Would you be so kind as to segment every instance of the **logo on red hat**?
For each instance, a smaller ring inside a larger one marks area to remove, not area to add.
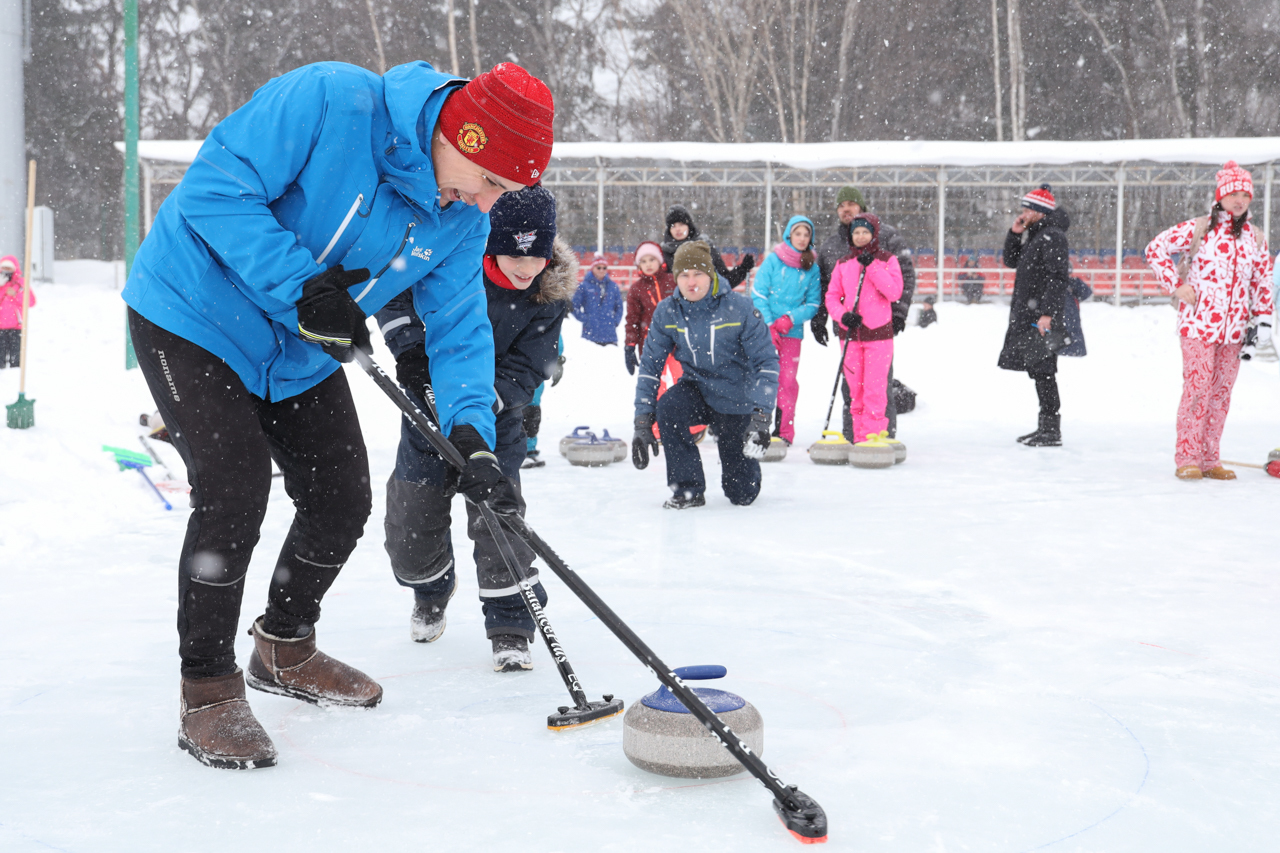
[[[466,122],[460,128],[457,135],[457,147],[463,154],[474,155],[483,150],[488,141],[487,135],[482,127],[474,122]]]

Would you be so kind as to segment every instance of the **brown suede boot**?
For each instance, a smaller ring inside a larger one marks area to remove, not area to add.
[[[288,639],[276,637],[264,632],[261,617],[254,622],[249,634],[254,637],[255,649],[250,658],[246,680],[249,686],[262,691],[286,696],[319,705],[374,707],[381,701],[383,691],[380,685],[363,673],[317,650],[314,628],[306,638]]]
[[[245,698],[244,671],[237,669],[229,675],[198,679],[182,678],[180,688],[181,700],[179,746],[207,766],[226,769],[252,769],[276,765],[277,755],[270,738],[254,716]]]
[[[1219,464],[1211,468],[1203,471],[1203,477],[1216,480],[1234,480],[1238,478],[1235,472]]]
[[[1186,480],[1198,480],[1203,479],[1203,473],[1198,466],[1190,465],[1178,467],[1175,472],[1175,476],[1179,479]]]

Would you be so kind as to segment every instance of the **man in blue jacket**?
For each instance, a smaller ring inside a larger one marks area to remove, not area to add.
[[[734,505],[750,505],[758,495],[761,483],[760,459],[771,442],[770,430],[779,377],[779,359],[767,326],[749,298],[733,291],[716,273],[710,249],[704,242],[681,244],[672,262],[678,290],[656,307],[641,358],[635,401],[635,434],[632,445],[633,464],[641,470],[648,466],[649,454],[660,452],[652,428],[656,421],[666,453],[667,479],[674,494],[663,507],[681,509],[705,505],[705,479],[700,454],[689,427],[707,423],[716,433],[722,468],[722,490]],[[658,400],[659,375],[668,355],[673,354],[684,370],[681,379]]]
[[[479,264],[489,231],[486,213],[500,194],[537,182],[550,157],[554,108],[546,86],[517,66],[505,63],[467,83],[416,61],[379,75],[342,63],[309,64],[272,81],[213,129],[181,183],[166,200],[135,260],[125,291],[132,340],[149,387],[189,471],[192,511],[180,560],[178,625],[182,666],[180,746],[206,765],[241,769],[275,764],[276,752],[245,701],[244,685],[320,704],[371,707],[381,701],[382,688],[366,675],[317,651],[315,629],[322,599],[361,536],[371,503],[367,458],[351,394],[339,365],[370,345],[365,317],[408,288],[425,327],[423,350],[432,360],[442,428],[469,460],[458,488],[474,500],[484,499],[501,481],[494,448],[493,346]],[[274,570],[265,613],[253,622],[254,650],[245,675],[235,664],[234,641],[247,569],[268,501],[271,459],[278,463],[297,511]]]

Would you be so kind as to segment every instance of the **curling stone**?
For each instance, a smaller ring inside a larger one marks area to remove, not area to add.
[[[785,459],[789,445],[786,441],[778,437],[773,437],[761,460],[763,462],[779,462]]]
[[[592,432],[587,432],[585,439],[571,443],[567,448],[565,454],[567,459],[572,465],[584,467],[603,467],[615,462],[615,449],[613,441],[605,441],[598,438]]]
[[[894,448],[881,434],[869,433],[865,441],[854,444],[848,448],[848,461],[853,467],[868,469],[891,468],[895,463],[896,453]]]
[[[825,465],[841,465],[848,464],[850,444],[839,431],[825,430],[820,440],[811,445],[808,452],[813,463]]]
[[[1280,447],[1268,453],[1268,462],[1264,467],[1265,472],[1274,477],[1280,478]]]
[[[894,464],[900,464],[906,460],[907,456],[907,450],[905,444],[899,440],[888,436],[888,430],[883,430],[880,434],[881,439],[890,444],[893,448],[895,453]]]
[[[566,456],[568,447],[574,443],[586,439],[590,429],[590,426],[580,426],[575,428],[571,434],[560,439],[559,446],[559,451],[562,456]]]
[[[709,732],[666,687],[662,687],[631,705],[624,716],[623,749],[628,759],[641,769],[664,776],[684,778],[718,778],[742,772],[744,768],[713,734]],[[763,753],[763,721],[757,710],[743,698],[727,691],[708,688],[693,688],[694,693],[758,756]],[[721,678],[728,672],[724,666],[691,666],[674,669],[674,674],[683,681]]]
[[[611,437],[608,430],[606,428],[603,432],[603,436],[602,440],[611,444],[614,450],[612,461],[617,462],[625,460],[629,454],[629,445],[625,440]]]

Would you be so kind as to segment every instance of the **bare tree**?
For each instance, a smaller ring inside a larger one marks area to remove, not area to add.
[[[784,13],[781,0],[776,0],[769,4],[765,30],[772,30],[769,24],[781,20],[782,51],[775,50],[775,38],[765,37],[765,55],[781,132],[781,141],[807,142],[808,108],[808,96],[819,9],[818,0],[786,0],[787,7]],[[786,62],[779,62],[779,52]],[[790,134],[788,130],[788,116],[790,120]]]
[[[483,72],[480,49],[477,34],[477,8],[476,10],[477,0],[470,0],[468,23],[471,49],[475,76],[479,76]]]
[[[1171,98],[1175,107],[1176,127],[1178,133],[1184,137],[1193,136],[1191,123],[1184,104],[1178,81],[1177,42],[1175,31],[1163,0],[1153,0],[1160,18],[1165,38],[1165,46],[1167,54],[1167,67]]]
[[[1012,139],[1018,141],[1025,140],[1026,98],[1025,65],[1023,57],[1023,46],[1021,30],[1020,0],[1007,0],[1006,14],[1008,35],[1009,74],[1010,82],[1010,122]]]
[[[832,102],[832,115],[830,141],[836,141],[838,137],[840,120],[848,75],[848,62],[861,0],[845,0],[839,48],[836,87]]]
[[[1097,16],[1083,5],[1082,0],[1072,0],[1074,6],[1091,25],[1102,42],[1105,54],[1115,67],[1119,75],[1123,99],[1125,104],[1131,138],[1140,138],[1138,115],[1134,100],[1133,91],[1122,53],[1118,46],[1108,36]]]
[[[387,69],[386,61],[381,37],[373,4],[373,0],[366,0],[366,4],[375,41],[380,74],[385,74]],[[450,33],[452,37],[452,17],[451,19]],[[455,74],[456,72],[456,56],[455,58]]]
[[[671,0],[680,25],[679,39],[683,42],[689,59],[699,76],[711,113],[707,132],[717,142],[745,142],[752,104],[755,99],[757,75],[766,33],[759,23],[770,21],[772,0]]]

